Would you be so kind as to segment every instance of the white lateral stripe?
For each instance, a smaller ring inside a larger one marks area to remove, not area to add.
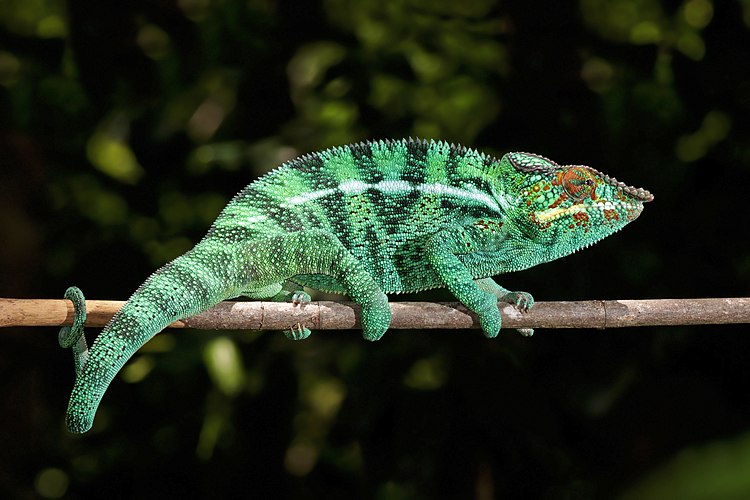
[[[409,182],[401,180],[383,180],[373,186],[376,189],[385,194],[397,194],[408,193],[413,189],[412,186]]]
[[[242,225],[245,225],[252,224],[266,220],[268,217],[264,215],[256,215],[250,217],[244,221],[241,222]]]
[[[347,195],[355,195],[360,194],[370,189],[375,189],[386,195],[392,195],[408,193],[415,189],[419,192],[457,198],[478,203],[502,214],[502,210],[493,197],[473,187],[469,188],[461,188],[438,183],[423,183],[415,187],[407,181],[399,180],[384,180],[375,184],[371,184],[358,180],[348,180],[341,183],[336,189],[331,188],[299,194],[289,199],[284,205],[298,205],[317,200],[333,194],[338,190]]]
[[[438,183],[421,184],[416,188],[420,191],[426,193],[450,196],[466,200],[472,200],[481,204],[499,213],[502,212],[500,208],[492,197],[476,189],[469,189],[459,188]]]
[[[369,184],[359,180],[349,180],[341,183],[338,188],[341,191],[346,194],[353,195],[360,194],[368,189],[373,186]]]
[[[253,215],[242,218],[243,214],[239,211],[236,211],[232,214],[238,216],[237,219],[231,218],[218,222],[218,225],[223,226],[230,226],[234,225],[243,226],[251,226],[259,222],[267,220],[269,216],[263,215]]]
[[[309,201],[313,201],[327,196],[334,193],[336,189],[331,188],[322,190],[302,193],[291,198],[283,205],[298,205],[303,204]]]

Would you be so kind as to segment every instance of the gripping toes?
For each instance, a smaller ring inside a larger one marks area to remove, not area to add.
[[[500,299],[513,305],[521,312],[526,312],[534,306],[534,300],[532,295],[526,292],[518,291],[513,292],[508,292],[505,296]],[[516,330],[523,336],[532,336],[535,330],[531,328],[520,328]]]
[[[302,326],[299,322],[288,330],[284,331],[284,335],[291,340],[303,340],[307,338],[311,335],[311,331],[307,328]]]
[[[508,292],[504,297],[503,296],[500,300],[511,304],[521,311],[525,312],[532,308],[534,304],[534,299],[532,295],[526,292],[518,291]]]
[[[295,324],[289,330],[283,331],[286,337],[291,340],[303,340],[307,338],[311,335],[311,330],[299,323]],[[288,292],[287,299],[295,306],[300,306],[311,302],[311,296],[302,290],[297,290],[293,292]]]

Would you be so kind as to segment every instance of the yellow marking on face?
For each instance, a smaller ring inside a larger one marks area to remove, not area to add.
[[[538,211],[535,213],[536,219],[540,222],[546,222],[551,221],[566,215],[572,215],[577,213],[586,211],[586,208],[582,205],[571,205],[570,207],[564,208],[556,207],[547,209],[542,211]]]

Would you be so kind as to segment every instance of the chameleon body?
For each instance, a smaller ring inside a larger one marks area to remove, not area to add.
[[[586,166],[561,166],[541,156],[527,153],[508,153],[499,160],[471,149],[443,142],[406,139],[366,142],[333,148],[291,160],[247,186],[222,211],[203,240],[192,249],[152,274],[109,322],[88,352],[81,342],[82,328],[61,332],[61,343],[76,351],[77,377],[67,412],[68,430],[79,433],[89,430],[102,395],[120,368],[142,345],[175,320],[201,312],[224,300],[240,296],[258,299],[305,301],[310,297],[302,291],[285,290],[286,281],[328,292],[345,293],[361,306],[363,337],[375,341],[387,331],[391,317],[386,294],[446,287],[477,316],[486,337],[496,337],[502,325],[497,300],[511,303],[524,310],[534,305],[531,294],[506,290],[490,277],[520,270],[567,255],[610,235],[638,217],[645,203],[653,198],[647,190],[632,188]],[[287,332],[291,338],[305,338],[310,331],[299,326]]]

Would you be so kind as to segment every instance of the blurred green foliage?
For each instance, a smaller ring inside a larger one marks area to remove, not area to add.
[[[655,193],[656,199],[633,227],[585,252],[501,280],[505,286],[531,291],[540,300],[748,295],[750,273],[745,202],[750,170],[750,1],[581,0],[577,2],[500,2],[493,0],[329,0],[322,2],[211,0],[100,2],[92,0],[5,0],[0,9],[0,284],[3,297],[58,297],[73,283],[91,298],[126,298],[155,268],[192,247],[232,195],[256,177],[300,153],[368,138],[414,136],[449,139],[498,155],[510,149],[537,151],[562,162],[584,162]],[[391,332],[380,343],[364,345],[355,332],[321,332],[303,343],[290,342],[278,335],[247,332],[163,332],[144,347],[108,390],[92,433],[81,438],[64,433],[63,415],[73,377],[70,355],[57,347],[55,332],[24,329],[2,331],[5,412],[0,413],[0,491],[10,498],[127,498],[217,496],[300,498],[747,498],[750,494],[746,471],[750,414],[745,326],[677,328],[614,332],[539,332],[531,341],[510,333],[491,343],[476,332]],[[419,299],[449,299],[447,292],[434,291]]]

